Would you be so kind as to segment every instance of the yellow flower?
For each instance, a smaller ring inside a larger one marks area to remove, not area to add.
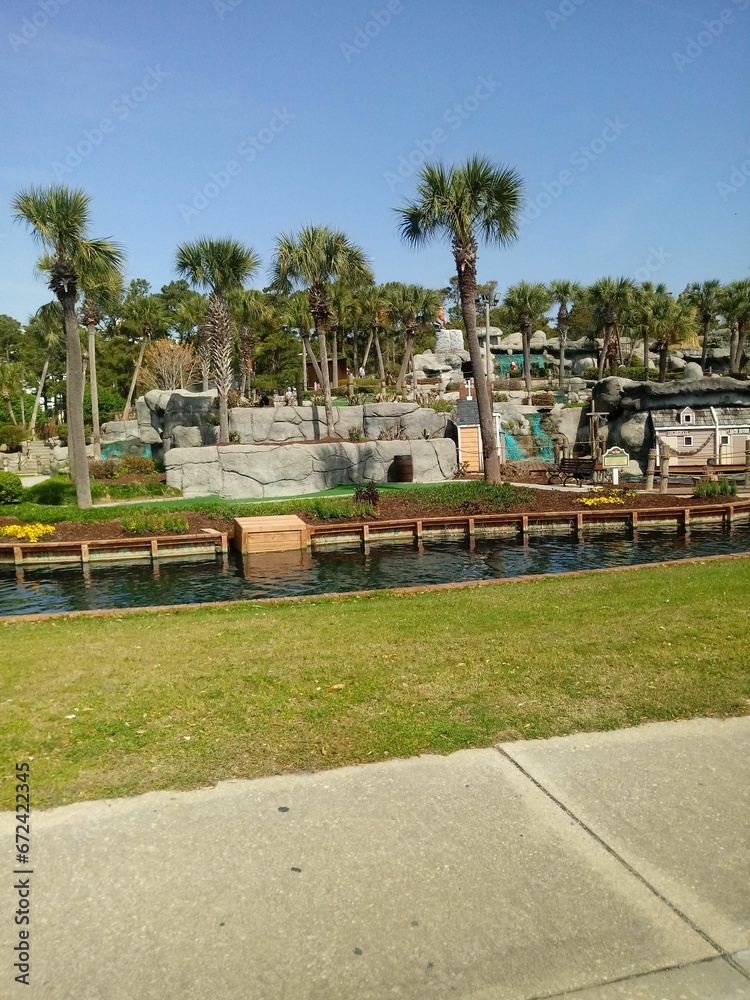
[[[0,535],[28,541],[34,543],[38,542],[40,538],[55,532],[55,526],[39,523],[20,525],[14,524],[3,527],[0,527]]]

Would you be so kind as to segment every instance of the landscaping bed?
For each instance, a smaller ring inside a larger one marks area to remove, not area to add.
[[[503,486],[493,490],[482,481],[457,481],[444,484],[380,489],[376,508],[356,503],[349,497],[326,497],[278,502],[246,503],[215,500],[175,501],[80,511],[74,506],[44,507],[27,503],[0,507],[0,528],[13,524],[40,523],[55,525],[55,531],[47,541],[82,541],[199,533],[203,528],[230,532],[234,517],[296,514],[311,525],[338,524],[494,513],[533,514],[604,509],[612,511],[630,509],[643,510],[665,508],[721,505],[731,501],[731,497],[722,496],[702,498],[626,492],[619,504],[583,504],[580,499],[607,495],[608,490],[583,494],[574,490],[536,490]],[[0,542],[12,542],[11,538],[1,538]]]

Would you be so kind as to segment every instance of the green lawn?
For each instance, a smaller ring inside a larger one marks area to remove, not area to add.
[[[296,769],[324,768],[426,752],[445,753],[468,747],[486,747],[499,740],[546,737],[581,730],[604,730],[655,720],[745,713],[750,709],[749,628],[750,558],[400,596],[384,593],[370,598],[318,599],[277,605],[243,604],[227,608],[0,625],[1,772],[5,777],[0,808],[9,808],[13,761],[33,758],[34,800],[40,806],[168,788],[186,789],[233,777],[248,778]]]

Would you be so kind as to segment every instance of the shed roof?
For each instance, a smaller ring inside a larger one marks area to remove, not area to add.
[[[456,404],[456,410],[454,419],[454,423],[458,426],[479,426],[479,414],[477,400],[458,400]]]
[[[684,407],[653,410],[649,411],[654,428],[697,427],[715,427],[714,419],[711,407]],[[750,427],[750,407],[713,407],[720,426],[727,427],[744,425]],[[679,416],[685,409],[690,409],[693,419],[690,424],[680,423]]]

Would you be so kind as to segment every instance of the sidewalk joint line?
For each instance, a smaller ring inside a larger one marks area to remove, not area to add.
[[[518,762],[499,745],[495,745],[494,749],[520,771],[523,775],[593,839],[622,866],[717,952],[717,956],[725,960],[733,969],[741,974],[746,980],[750,980],[750,973],[734,960],[731,954],[715,941],[690,918],[665,896],[636,869],[616,851],[600,836]]]
[[[598,982],[575,987],[550,994],[540,994],[526,999],[529,1000],[555,1000],[560,997],[571,996],[586,990],[596,989],[620,983],[628,982],[653,975],[690,968],[710,962],[716,961],[719,956],[712,956],[695,961],[666,966]]]

